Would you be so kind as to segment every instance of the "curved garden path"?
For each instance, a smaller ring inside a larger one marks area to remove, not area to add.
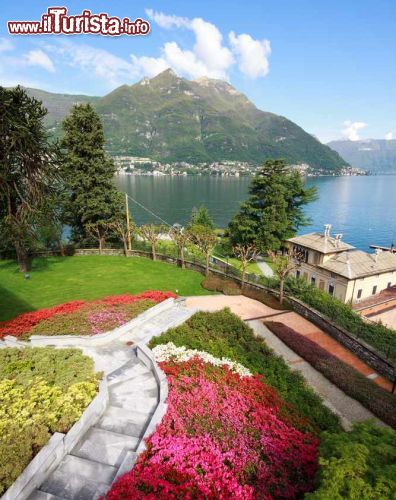
[[[250,325],[257,335],[265,339],[266,343],[279,355],[283,357],[287,364],[293,369],[301,372],[309,384],[323,399],[326,405],[339,415],[345,428],[349,429],[353,422],[369,419],[373,419],[381,423],[373,414],[357,401],[347,395],[288,347],[263,324],[263,320],[269,320],[283,323],[302,335],[306,336],[337,357],[384,388],[390,389],[391,383],[374,373],[372,368],[366,364],[316,326],[295,312],[276,310],[262,303],[244,296],[211,296],[189,297],[186,301],[186,307],[208,311],[215,311],[228,307]]]

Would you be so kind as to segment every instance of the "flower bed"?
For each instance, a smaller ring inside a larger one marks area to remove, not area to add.
[[[135,295],[127,294],[107,297],[97,300],[88,302],[79,300],[36,311],[23,314],[11,320],[0,323],[0,338],[9,335],[26,338],[32,335],[92,335],[108,331],[124,324],[155,304],[172,297],[176,297],[172,292],[148,291]]]
[[[99,376],[94,374],[94,364],[92,359],[83,355],[76,349],[30,348],[22,349],[6,348],[0,350],[0,495],[10,486],[37,453],[48,441],[53,432],[67,432],[80,417],[97,392]]]
[[[327,378],[347,394],[359,401],[381,419],[392,427],[396,428],[396,396],[389,393],[373,382],[308,338],[296,332],[291,328],[281,323],[275,322],[265,322],[266,326],[291,349],[307,361]]]
[[[323,403],[320,397],[316,395],[306,383],[302,375],[290,369],[285,362],[270,349],[261,338],[255,337],[251,328],[228,309],[216,312],[198,312],[180,326],[171,329],[159,336],[152,339],[148,345],[152,348],[158,345],[171,342],[177,346],[192,349],[203,350],[218,358],[224,357],[245,367],[252,373],[262,375],[265,382],[275,388],[284,400],[291,404],[311,426],[312,431],[318,433],[322,430],[340,430],[339,420]]]
[[[318,439],[304,428],[301,418],[293,423],[289,406],[279,397],[274,389],[264,384],[260,376],[251,376],[245,367],[231,365],[202,352],[186,361],[178,361],[179,355],[185,356],[187,352],[176,351],[168,344],[166,356],[161,348],[155,350],[160,365],[168,377],[169,389],[167,413],[155,432],[147,441],[147,449],[140,457],[134,468],[119,479],[107,495],[108,500],[129,499],[208,498],[212,499],[239,498],[296,498],[313,489],[313,480],[317,467],[317,453]]]

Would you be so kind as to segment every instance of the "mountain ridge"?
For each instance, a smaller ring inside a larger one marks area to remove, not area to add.
[[[359,141],[343,140],[330,141],[327,145],[336,151],[354,167],[363,168],[375,174],[392,173],[396,173],[396,139],[364,139]]]
[[[42,93],[44,103],[49,111],[48,125],[59,135],[59,123],[62,118],[62,107],[65,116],[75,102],[92,102],[103,121],[108,150],[113,154],[147,157],[164,162],[186,161],[192,163],[198,163],[230,160],[247,162],[259,165],[269,158],[283,158],[291,164],[307,163],[314,169],[336,173],[349,164],[337,153],[306,132],[296,124],[284,117],[258,109],[248,98],[227,82],[204,77],[197,80],[188,80],[180,77],[169,69],[150,79],[145,78],[132,85],[122,85],[103,97],[71,96],[67,99],[65,94],[60,94],[60,103],[56,102],[56,93],[48,106],[48,93]],[[38,90],[28,89],[32,95],[37,95]]]

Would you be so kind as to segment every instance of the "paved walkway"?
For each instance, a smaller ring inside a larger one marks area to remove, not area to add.
[[[265,262],[263,258],[259,256],[256,258],[256,262],[264,276],[269,277],[270,277],[274,276],[274,272],[267,262]]]
[[[380,386],[390,391],[392,386],[391,382],[380,376],[369,366],[327,334],[312,323],[296,313],[295,312],[281,311],[274,309],[262,303],[244,296],[204,296],[200,297],[189,297],[186,302],[187,306],[201,309],[209,311],[213,311],[228,307],[245,321],[257,319],[280,322],[292,328],[297,332],[307,337],[340,359],[354,368],[365,376],[371,379]]]
[[[307,362],[299,356],[270,331],[260,320],[247,321],[257,335],[265,339],[266,344],[274,350],[278,355],[282,356],[291,369],[299,371],[304,377],[312,388],[323,400],[325,405],[340,417],[341,423],[346,430],[351,430],[353,422],[363,421],[369,419],[373,419],[381,425],[386,425],[357,401],[347,395],[315,369]]]

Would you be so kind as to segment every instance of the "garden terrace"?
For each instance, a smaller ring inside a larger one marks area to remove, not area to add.
[[[198,312],[180,326],[169,330],[158,337],[153,338],[150,343],[150,347],[171,342],[177,346],[206,351],[216,357],[226,357],[243,365],[253,373],[262,375],[265,382],[275,388],[283,399],[298,409],[301,416],[305,418],[315,432],[331,429],[340,429],[338,418],[323,404],[321,398],[310,389],[301,375],[292,371],[280,357],[276,356],[263,340],[255,337],[251,328],[238,317],[225,308],[224,310],[217,312]]]
[[[99,299],[106,296],[126,293],[135,294],[150,289],[161,290],[165,291],[170,290],[182,296],[209,294],[201,285],[202,275],[196,271],[184,270],[173,265],[160,262],[154,262],[149,259],[138,257],[127,258],[119,256],[88,256],[36,258],[33,262],[30,278],[25,280],[14,261],[0,261],[0,320],[7,320],[25,312],[49,307],[71,301]]]
[[[177,298],[172,292],[148,291],[135,295],[127,294],[107,297],[93,301],[87,302],[82,300],[70,302],[52,307],[22,314],[11,320],[0,322],[0,339],[7,335],[27,339],[32,335],[56,336],[61,335],[94,335],[113,330],[123,325],[156,304],[170,298]]]

